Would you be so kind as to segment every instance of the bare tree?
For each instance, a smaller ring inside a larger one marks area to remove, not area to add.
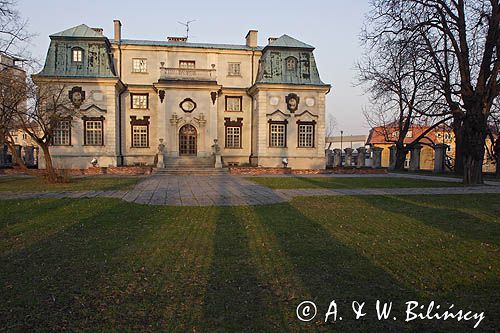
[[[448,111],[454,118],[454,126],[456,130],[457,160],[462,161],[464,172],[464,184],[475,184],[482,183],[482,167],[485,151],[484,146],[488,128],[487,124],[493,102],[499,94],[498,72],[500,65],[500,27],[500,6],[497,0],[372,0],[372,13],[369,18],[365,36],[375,43],[386,35],[401,36],[408,40],[422,41],[422,49],[425,54],[424,58],[432,68],[431,72],[436,91],[440,92],[448,105]]]
[[[408,134],[411,128],[416,125],[427,125],[428,129],[424,133],[426,134],[448,119],[431,118],[427,115],[439,113],[443,106],[441,97],[429,83],[430,77],[429,65],[424,60],[420,51],[420,45],[413,40],[389,36],[385,36],[377,41],[377,43],[367,48],[367,52],[362,62],[358,63],[359,83],[365,86],[365,92],[369,94],[371,105],[364,113],[367,120],[374,130],[384,137],[386,142],[394,142],[396,149],[395,163],[394,168],[398,170],[403,170],[407,154],[413,146],[417,144],[424,136],[420,136],[408,143]]]
[[[0,0],[0,51],[6,53],[18,56],[26,55],[26,46],[32,35],[28,32],[27,27],[28,21],[22,18],[16,8],[17,2],[13,0]]]
[[[26,84],[27,107],[18,111],[15,115],[15,121],[25,133],[27,133],[40,148],[42,150],[45,162],[46,173],[46,177],[49,182],[56,182],[61,181],[53,165],[52,158],[50,152],[50,147],[53,143],[54,136],[58,130],[61,121],[68,120],[79,114],[79,110],[72,105],[68,95],[68,89],[62,84],[55,82],[50,82],[36,84],[29,79]]]

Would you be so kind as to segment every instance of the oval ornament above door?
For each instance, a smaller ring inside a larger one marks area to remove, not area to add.
[[[179,104],[180,108],[185,112],[189,113],[193,112],[196,108],[197,105],[196,104],[192,99],[188,98],[186,98]]]

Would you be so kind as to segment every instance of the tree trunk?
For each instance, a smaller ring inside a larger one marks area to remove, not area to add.
[[[396,146],[396,153],[395,160],[396,158],[394,170],[398,170],[400,171],[404,170],[404,167],[406,159],[407,151],[403,145],[399,143],[397,143]]]
[[[29,173],[29,170],[23,160],[21,156],[18,154],[16,148],[15,150],[15,145],[11,144],[8,140],[6,143],[11,153],[14,158],[15,164],[17,164],[24,172]]]
[[[496,178],[500,178],[500,136],[496,139],[494,149],[494,153],[496,164],[496,174],[495,172]]]
[[[483,182],[482,168],[485,151],[485,141],[487,134],[487,124],[485,115],[482,112],[482,108],[477,108],[474,110],[468,110],[467,114],[463,120],[462,132],[463,136],[462,146],[463,152],[463,183],[467,185],[473,185],[482,184]]]
[[[453,122],[453,130],[455,138],[455,155],[454,172],[456,175],[463,176],[463,169],[464,165],[463,156],[463,146],[462,121],[457,114],[456,116],[455,114]]]
[[[55,169],[54,169],[51,157],[49,150],[49,146],[42,144],[40,146],[44,154],[45,165],[46,171],[46,178],[49,183],[55,183],[59,180],[58,179]]]

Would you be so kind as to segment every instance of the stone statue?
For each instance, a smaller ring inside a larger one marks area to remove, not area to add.
[[[221,149],[218,143],[218,139],[214,139],[214,144],[211,146],[212,148],[213,153],[215,157],[215,168],[222,168],[221,151]]]
[[[165,146],[163,143],[163,139],[160,138],[159,141],[157,156],[158,157],[157,162],[157,168],[164,168],[164,152],[166,147]]]

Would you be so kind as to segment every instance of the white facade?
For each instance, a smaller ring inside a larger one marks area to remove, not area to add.
[[[56,166],[64,168],[88,168],[91,158],[97,158],[100,166],[131,165],[154,165],[160,142],[165,146],[164,153],[165,160],[177,158],[184,155],[194,157],[212,157],[214,139],[218,140],[224,165],[249,165],[269,167],[282,166],[282,158],[287,158],[291,168],[324,168],[325,96],[330,87],[319,80],[310,46],[285,35],[264,48],[256,46],[257,31],[250,31],[244,45],[199,44],[182,40],[156,41],[129,40],[121,38],[121,24],[115,21],[115,39],[110,41],[99,32],[82,25],[51,36],[52,40],[44,70],[34,77],[37,82],[49,82],[56,77],[72,89],[83,90],[85,97],[80,107],[82,117],[71,121],[71,141],[66,145],[52,145],[52,152]],[[84,127],[90,124],[89,131],[93,130],[91,121],[102,122],[102,142],[94,140]],[[71,60],[80,58],[69,53],[64,56],[58,51],[65,42],[67,50],[81,50],[82,60],[76,63]],[[307,80],[306,84],[281,80],[282,74],[295,80]],[[107,52],[109,56],[109,64],[103,64]],[[273,68],[273,74],[267,72],[267,65]]]

